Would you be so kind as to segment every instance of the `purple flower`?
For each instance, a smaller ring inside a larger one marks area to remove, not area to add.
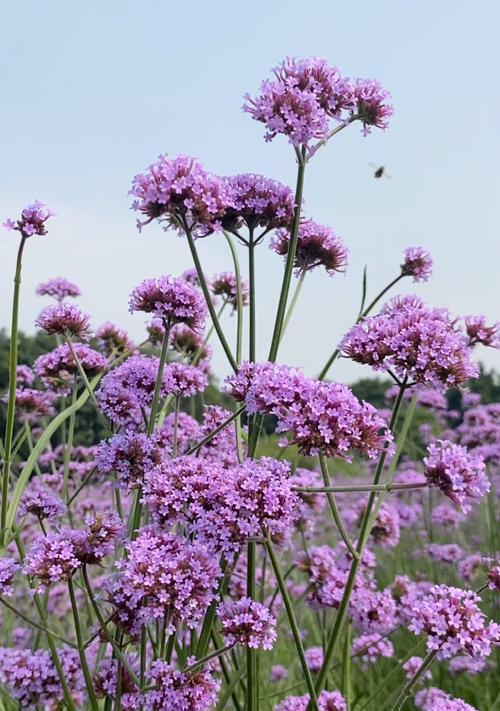
[[[471,508],[470,504],[482,498],[490,490],[490,483],[485,473],[485,467],[483,459],[478,455],[468,452],[466,448],[452,443],[446,440],[438,440],[429,445],[427,450],[428,454],[423,460],[426,468],[425,473],[429,486],[436,486],[458,506],[466,514]]]
[[[142,529],[134,541],[127,543],[128,555],[127,560],[117,563],[121,573],[119,584],[121,588],[120,599],[129,599],[128,608],[135,611],[136,622],[143,624],[155,619],[168,620],[167,634],[174,632],[178,623],[183,622],[190,628],[194,628],[198,623],[216,594],[221,573],[216,556],[198,543],[189,543],[186,539],[165,533],[157,533],[150,529]]]
[[[123,525],[121,520],[117,514],[112,511],[106,510],[102,512],[93,512],[85,517],[85,531],[74,531],[74,542],[76,549],[76,555],[84,564],[93,564],[100,563],[103,558],[114,551],[116,541],[123,534]]]
[[[216,463],[207,462],[204,457],[182,456],[171,460],[167,459],[157,466],[145,471],[143,490],[143,502],[148,505],[153,519],[163,524],[169,525],[178,522],[186,523],[195,520],[203,509],[211,492],[218,482],[225,474]]]
[[[271,230],[279,228],[288,228],[292,222],[295,210],[295,197],[293,191],[288,187],[277,181],[255,174],[241,174],[226,178],[227,184],[231,194],[231,206],[227,209],[222,222],[223,227],[235,233],[244,223],[251,232],[260,227],[264,231],[253,241],[260,241],[264,234]]]
[[[259,460],[247,459],[240,465],[236,466],[217,479],[206,501],[205,506],[194,526],[195,532],[209,547],[228,552],[236,551],[251,537],[269,535],[278,543],[290,537],[298,511],[299,499],[291,487],[289,463],[262,456]]]
[[[500,565],[496,564],[489,569],[487,573],[488,583],[489,589],[499,591],[500,589]]]
[[[458,528],[464,521],[465,517],[459,510],[447,504],[436,505],[432,510],[431,517],[433,523],[441,526]]]
[[[155,661],[152,668],[151,679],[154,690],[146,692],[144,696],[143,706],[146,711],[172,710],[189,711],[209,711],[214,708],[220,687],[220,681],[214,678],[209,667],[192,673],[179,671],[165,661]],[[187,662],[188,666],[195,662],[195,658],[188,658]]]
[[[35,378],[35,375],[32,368],[26,365],[18,365],[16,369],[16,382],[19,387],[27,387],[31,386]]]
[[[331,276],[338,272],[344,272],[347,265],[348,251],[339,237],[328,227],[309,220],[301,220],[299,227],[296,252],[294,263],[297,276],[304,272],[323,266],[327,272]],[[269,246],[279,255],[286,257],[289,249],[290,233],[286,228],[277,231],[276,235]]]
[[[36,234],[41,236],[47,234],[46,222],[50,217],[54,215],[41,201],[35,201],[35,203],[24,208],[19,219],[15,220],[7,219],[3,225],[6,229],[11,230],[19,231],[24,239]]]
[[[390,504],[382,503],[380,507],[371,529],[370,534],[375,542],[386,548],[393,548],[398,544],[400,537],[400,530],[399,515],[397,509]],[[361,513],[364,512],[365,506],[361,506]]]
[[[324,659],[324,654],[322,646],[316,646],[305,649],[305,657],[307,665],[311,672],[316,673],[320,671],[322,667]]]
[[[402,274],[405,276],[412,276],[414,282],[427,281],[432,273],[433,262],[429,253],[421,247],[409,247],[405,249],[404,256],[404,261],[401,267]]]
[[[217,611],[222,628],[221,632],[226,644],[231,645],[240,644],[255,649],[261,648],[267,651],[271,650],[277,638],[276,625],[276,620],[267,607],[246,596],[236,601],[226,600],[218,606]]]
[[[353,653],[357,656],[359,656],[364,664],[373,664],[377,662],[380,657],[391,658],[394,654],[394,648],[392,643],[389,639],[381,637],[379,634],[363,635],[354,639],[352,646]]]
[[[75,298],[81,295],[79,287],[75,284],[62,277],[57,277],[41,283],[36,288],[36,294],[42,296],[47,295],[55,298],[58,302],[62,302],[67,297]]]
[[[448,668],[454,674],[464,673],[468,676],[475,676],[485,671],[487,667],[487,662],[482,658],[473,658],[464,655],[452,658],[449,663]]]
[[[339,691],[322,691],[318,698],[318,706],[320,711],[347,711],[347,705],[343,697]],[[301,696],[289,696],[284,699],[276,706],[275,711],[306,711],[310,698],[308,694]]]
[[[435,687],[429,687],[418,692],[415,696],[415,706],[422,711],[477,711],[479,710],[460,699],[450,697],[450,695]]]
[[[407,296],[394,298],[384,307],[379,315],[363,319],[350,330],[340,344],[341,354],[359,363],[368,364],[378,371],[393,371],[401,379],[407,376],[416,383],[440,389],[463,385],[469,378],[477,376],[478,369],[471,359],[471,350],[464,334],[456,328],[456,323],[445,309],[433,309],[426,306],[417,296]]]
[[[12,585],[13,578],[20,569],[19,564],[14,559],[3,557],[0,560],[0,594],[10,598],[14,592]]]
[[[338,384],[312,380],[306,377],[298,370],[281,365],[265,363],[243,363],[236,374],[228,378],[231,394],[236,401],[245,403],[248,413],[271,414],[277,418],[277,432],[292,432],[292,443],[297,444],[301,453],[308,455],[323,454],[330,457],[337,456],[349,458],[351,450],[357,450],[374,459],[392,436],[385,429],[385,424],[374,407],[357,399],[348,387]]]
[[[131,208],[143,213],[147,220],[138,223],[139,229],[153,220],[166,221],[167,227],[173,227],[179,231],[187,230],[200,237],[220,229],[221,221],[227,208],[231,205],[230,192],[224,180],[204,170],[199,162],[187,156],[181,156],[171,159],[164,155],[160,155],[158,161],[150,166],[147,171],[134,177],[130,193],[135,199]]]
[[[362,633],[369,634],[375,633],[384,634],[396,626],[396,607],[394,599],[389,591],[375,591],[363,586],[359,586],[353,593],[350,603],[350,612],[354,624]]]
[[[67,582],[81,565],[81,561],[77,556],[73,530],[68,529],[39,538],[33,545],[26,557],[23,569],[24,573],[38,579],[38,591],[43,592],[49,588],[51,584],[58,582]]]
[[[480,599],[476,593],[444,585],[432,586],[429,594],[424,596],[411,607],[409,629],[418,635],[422,633],[427,633],[427,648],[429,652],[434,650],[438,651],[438,658],[445,659],[460,653],[476,657],[486,657],[490,654],[492,646],[498,644],[500,637],[500,625],[493,622],[485,625],[485,617],[478,606]]]
[[[422,665],[423,658],[418,656],[412,656],[404,663],[402,667],[406,674],[407,679],[412,679]],[[432,677],[432,673],[428,670],[421,676],[421,680]]]
[[[394,113],[393,107],[386,102],[391,96],[389,92],[384,89],[378,81],[365,79],[358,79],[354,85],[353,90],[354,98],[356,106],[354,110],[355,117],[363,122],[363,135],[370,134],[372,126],[384,130],[388,129],[389,120]]]
[[[485,562],[484,557],[480,554],[472,554],[466,557],[458,563],[458,572],[459,576],[468,582],[472,582],[477,576],[482,567],[484,569]]]
[[[138,424],[143,422],[143,411],[146,415],[152,403],[159,366],[159,358],[142,355],[136,355],[129,358],[120,365],[106,374],[97,393],[97,398],[104,413],[113,421],[121,425]],[[207,378],[201,371],[193,366],[182,365],[177,363],[167,364],[164,369],[160,392],[162,399],[171,394],[178,396],[188,397],[197,392],[204,390],[207,384]]]
[[[60,497],[56,496],[51,490],[37,483],[31,483],[25,490],[18,507],[17,514],[21,517],[31,514],[41,520],[45,519],[54,522],[61,518],[66,512],[66,506]]]
[[[40,649],[33,652],[27,649],[0,648],[0,682],[6,686],[11,696],[18,701],[21,708],[26,709],[44,708],[49,710],[60,708],[64,705],[64,697],[58,674],[48,651]],[[83,695],[84,683],[78,658],[78,652],[65,646],[58,650],[59,657],[63,673],[71,695],[77,707],[83,705],[84,699]]]
[[[64,389],[71,385],[79,374],[79,370],[68,345],[63,344],[52,351],[37,358],[34,364],[34,371],[47,386],[59,389]],[[107,362],[103,355],[84,344],[76,342],[72,347],[84,371],[89,378],[101,372],[106,368]]]
[[[441,544],[431,543],[426,546],[426,552],[432,560],[444,563],[454,563],[459,561],[463,556],[463,551],[458,544]]]
[[[235,273],[229,272],[224,272],[212,277],[210,284],[210,288],[213,294],[217,296],[222,296],[224,301],[231,305],[234,312],[238,307],[238,287]],[[248,283],[241,278],[240,285],[242,305],[247,306],[249,302],[249,296]]]
[[[273,665],[271,668],[270,680],[274,682],[278,682],[288,678],[288,670],[281,665]]]
[[[67,337],[73,336],[80,337],[86,336],[89,328],[89,316],[81,312],[78,307],[63,302],[55,305],[50,305],[44,308],[34,323],[48,335],[61,334]]]
[[[96,458],[96,467],[99,472],[105,474],[117,473],[120,483],[127,491],[142,486],[145,474],[162,461],[162,451],[157,442],[155,437],[149,437],[144,434],[131,431],[115,435],[107,441],[100,443]]]
[[[470,345],[473,346],[479,344],[499,349],[500,347],[500,323],[495,323],[491,326],[487,326],[485,317],[481,315],[476,315],[472,316],[467,316],[465,319],[466,332],[470,340]]]
[[[54,397],[52,393],[46,391],[42,391],[29,388],[25,388],[16,390],[16,398],[15,402],[16,410],[16,415],[27,422],[35,420],[40,417],[50,416],[54,414],[54,409],[53,405]]]
[[[107,357],[123,353],[134,349],[134,345],[125,331],[109,321],[102,324],[96,331],[95,336],[104,352]]]
[[[277,134],[285,134],[294,146],[307,145],[314,139],[325,139],[328,135],[330,118],[342,121],[342,111],[353,109],[353,96],[352,89],[336,68],[329,65],[324,59],[314,58],[300,60],[288,57],[277,67],[273,70],[274,79],[262,82],[260,95],[255,98],[245,95],[244,111],[248,112],[254,119],[265,124],[267,131],[264,138],[270,142]]]
[[[206,316],[206,306],[202,295],[198,289],[191,286],[186,280],[166,275],[156,279],[147,279],[134,289],[130,297],[129,306],[130,312],[139,311],[153,314],[170,327],[175,324],[183,323],[196,331],[203,327]]]

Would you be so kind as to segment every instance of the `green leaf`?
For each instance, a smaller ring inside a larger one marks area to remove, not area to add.
[[[16,484],[7,514],[6,527],[7,532],[12,527],[20,499],[27,484],[30,476],[40,455],[53,435],[66,419],[79,410],[86,402],[90,395],[89,390],[86,388],[75,402],[60,413],[51,421],[37,442],[24,467]],[[95,389],[102,375],[98,375],[89,383],[91,391]]]

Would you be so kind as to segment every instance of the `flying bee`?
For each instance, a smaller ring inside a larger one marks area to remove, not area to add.
[[[372,163],[370,163],[370,165],[374,170],[373,176],[375,179],[379,179],[383,177],[388,178],[386,179],[391,179],[391,177],[387,172],[385,166],[381,165],[382,166],[378,166]]]

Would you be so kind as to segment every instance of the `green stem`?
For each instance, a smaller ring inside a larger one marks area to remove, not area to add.
[[[255,267],[255,247],[253,235],[253,229],[249,229],[248,253],[249,263],[249,361],[254,362],[256,357],[256,290]]]
[[[168,351],[168,346],[170,331],[170,323],[164,323],[164,332],[162,341],[162,345],[158,370],[151,407],[150,416],[148,421],[147,434],[151,435],[154,429],[160,399],[162,382],[165,365]]]
[[[73,581],[69,578],[68,583],[69,591],[73,615],[81,666],[89,699],[90,705],[93,711],[99,711],[99,705],[96,697],[91,674],[88,665],[84,649],[84,641],[81,628],[78,607],[74,590]]]
[[[315,711],[319,711],[317,696],[315,688],[309,668],[306,660],[300,632],[294,612],[293,605],[288,592],[285,581],[282,575],[278,561],[275,554],[273,545],[270,539],[267,539],[265,544],[269,555],[276,579],[281,593],[291,629],[307,686],[310,696],[310,702],[311,708]]]
[[[342,671],[341,690],[346,701],[347,711],[350,711],[351,705],[351,659],[350,655],[351,643],[351,625],[349,622],[346,626],[343,655]]]
[[[301,213],[304,179],[306,160],[306,149],[303,147],[300,154],[301,160],[298,161],[297,177],[295,195],[295,210],[291,230],[287,256],[280,295],[271,344],[268,360],[272,362],[276,361],[277,356],[282,335],[283,326],[294,265],[297,245]]]
[[[331,513],[335,523],[342,538],[349,551],[355,560],[359,557],[358,553],[347,532],[344,525],[333,493],[326,459],[323,455],[319,455],[319,460],[328,501]]]
[[[66,502],[68,499],[69,471],[69,466],[73,444],[75,426],[76,412],[73,410],[69,418],[67,440],[64,444],[63,465],[63,497]],[[75,404],[77,396],[77,389],[75,383],[72,390],[71,406]]]
[[[297,282],[296,286],[285,317],[281,336],[281,340],[283,339],[291,318],[293,314],[301,292],[307,271],[308,270],[303,269],[300,273]]]
[[[241,272],[237,253],[232,239],[228,233],[224,230],[224,234],[230,248],[235,274],[237,289],[237,327],[236,350],[236,361],[238,365],[241,363],[242,355],[243,323],[243,302],[241,286]]]
[[[191,230],[185,227],[185,232],[198,276],[198,277],[213,324],[219,338],[221,345],[232,368],[236,372],[238,367],[224,334],[211,299],[211,296],[204,275],[199,257]]]
[[[404,491],[408,491],[426,488],[428,485],[426,481],[421,483],[405,484],[383,484],[373,485],[343,486],[305,487],[292,487],[292,490],[297,492],[324,493],[330,492],[339,493],[362,492],[381,492]]]
[[[11,458],[12,441],[14,426],[15,407],[17,376],[18,346],[18,321],[22,263],[22,258],[26,237],[22,236],[17,253],[11,321],[11,329],[9,363],[9,389],[5,433],[3,445],[4,451],[4,460],[2,484],[2,495],[0,529],[0,536],[2,540],[2,545],[6,526]]]

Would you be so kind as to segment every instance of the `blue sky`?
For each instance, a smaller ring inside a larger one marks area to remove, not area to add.
[[[431,304],[450,308],[457,315],[482,312],[491,320],[499,319],[499,202],[500,182],[498,56],[499,4],[485,1],[473,7],[467,2],[446,0],[390,1],[347,3],[328,0],[254,2],[178,3],[150,0],[73,3],[50,1],[2,4],[0,124],[1,128],[0,217],[15,216],[26,202],[41,198],[57,213],[48,237],[30,239],[24,261],[21,327],[29,331],[43,303],[33,292],[38,282],[61,274],[79,283],[84,293],[81,306],[92,315],[95,326],[108,318],[128,328],[136,339],[142,336],[144,319],[127,314],[128,294],[142,278],[181,272],[191,264],[185,241],[152,225],[139,237],[127,194],[131,178],[164,152],[192,154],[217,173],[258,172],[293,185],[295,177],[294,153],[283,138],[266,145],[262,126],[241,112],[242,94],[257,91],[260,82],[285,55],[326,57],[346,75],[378,78],[392,93],[396,113],[389,131],[363,138],[356,124],[341,134],[309,165],[305,188],[306,215],[332,226],[351,249],[347,275],[331,278],[316,272],[309,276],[281,352],[281,359],[315,374],[349,325],[358,309],[362,270],[367,263],[369,289],[372,294],[396,275],[405,245],[422,245],[431,251],[435,262],[434,278],[425,285],[405,284],[400,291],[418,293]],[[280,259],[262,244],[258,256],[259,358],[267,354],[282,266]],[[10,232],[0,233],[0,325],[8,325],[16,239]],[[212,235],[199,245],[207,274],[231,268],[224,239]],[[331,375],[347,382],[371,371],[340,361]],[[387,164],[392,180],[373,180],[370,162]],[[500,353],[485,350],[477,355],[489,366],[500,369]],[[215,371],[221,376],[228,372],[223,355],[215,353]],[[230,334],[235,324],[227,319]]]

